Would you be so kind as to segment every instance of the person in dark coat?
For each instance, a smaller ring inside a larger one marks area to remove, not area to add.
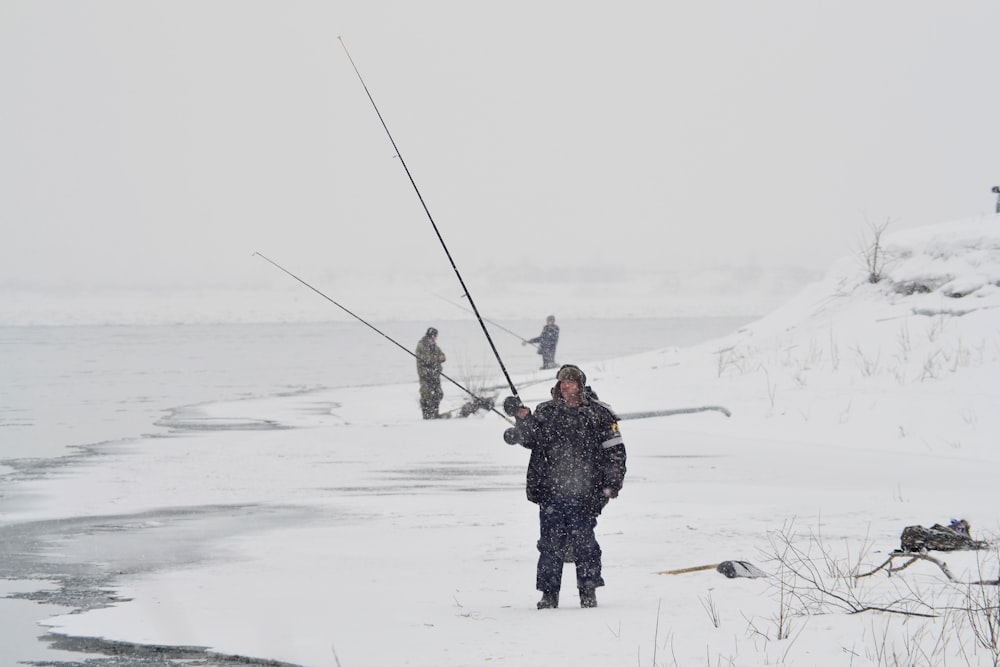
[[[586,384],[586,376],[576,365],[563,365],[557,375],[557,383],[551,390],[552,400],[539,404],[534,412],[519,403],[515,413],[516,420],[511,439],[531,451],[526,480],[527,499],[539,506],[540,535],[537,545],[539,553],[536,575],[536,588],[543,593],[538,609],[558,608],[564,558],[569,548],[576,567],[576,581],[582,607],[597,607],[596,588],[604,585],[602,574],[601,550],[594,533],[598,517],[609,500],[618,496],[626,473],[626,452],[615,414]]]
[[[521,344],[537,344],[538,348],[538,353],[542,355],[543,363],[541,369],[547,369],[556,368],[557,364],[555,360],[555,355],[559,337],[559,327],[555,323],[555,316],[549,315],[546,320],[546,323],[540,335]]]
[[[440,417],[439,408],[443,395],[440,378],[442,370],[442,364],[446,361],[446,357],[436,342],[439,331],[431,326],[417,344],[415,355],[420,388],[420,403],[423,419],[435,419]]]

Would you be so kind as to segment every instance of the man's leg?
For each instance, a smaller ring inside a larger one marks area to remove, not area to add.
[[[438,409],[441,398],[435,398],[435,393],[432,387],[421,383],[420,394],[420,406],[423,419],[435,419],[438,415]]]
[[[576,569],[577,586],[580,592],[581,607],[597,607],[595,588],[605,585],[602,576],[602,552],[594,533],[596,525],[596,518],[590,516],[579,508],[567,515],[566,525],[569,533],[568,539],[573,551]]]
[[[557,594],[561,587],[563,564],[563,555],[566,548],[568,536],[562,511],[554,505],[548,504],[539,506],[540,537],[537,543],[537,548],[539,552],[536,575],[536,588],[546,594]]]
[[[439,382],[433,389],[430,403],[430,407],[432,415],[431,418],[438,418],[440,415],[439,410],[441,402],[443,398],[443,390],[442,390]]]

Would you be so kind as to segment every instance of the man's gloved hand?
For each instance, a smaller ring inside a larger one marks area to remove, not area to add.
[[[518,396],[509,396],[503,400],[503,408],[505,413],[510,416],[517,416],[518,411],[523,405]]]

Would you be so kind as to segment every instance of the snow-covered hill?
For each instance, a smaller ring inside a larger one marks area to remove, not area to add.
[[[937,224],[892,235],[891,229],[882,237],[881,280],[872,284],[863,258],[849,256],[836,263],[821,281],[809,285],[781,308],[730,336],[689,349],[667,349],[605,364],[598,383],[606,395],[616,395],[620,411],[692,404],[725,404],[739,416],[730,421],[734,428],[745,429],[749,420],[775,437],[818,439],[840,447],[862,446],[992,457],[1000,456],[1000,381],[1000,217]]]

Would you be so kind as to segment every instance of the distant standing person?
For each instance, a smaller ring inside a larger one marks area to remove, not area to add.
[[[572,551],[581,608],[597,607],[596,588],[604,585],[602,574],[602,552],[594,533],[598,516],[609,501],[619,495],[626,472],[626,452],[614,412],[586,384],[586,375],[576,365],[563,365],[558,372],[556,385],[551,389],[552,400],[539,404],[533,414],[513,396],[504,403],[515,402],[510,410],[516,417],[516,426],[503,435],[506,442],[520,444],[531,451],[526,478],[527,499],[538,505],[540,529],[535,587],[542,592],[537,609],[558,608],[564,560],[568,550]]]
[[[546,319],[546,323],[540,335],[522,343],[523,346],[529,343],[538,345],[538,353],[542,355],[543,363],[541,369],[549,369],[557,367],[555,356],[560,331],[553,315],[549,315]]]
[[[997,194],[998,196],[996,207],[996,213],[1000,213],[1000,186],[995,186],[992,188],[992,192]]]
[[[415,355],[420,386],[420,403],[423,419],[435,419],[440,417],[439,408],[443,395],[440,377],[442,370],[442,364],[446,361],[446,357],[437,344],[438,330],[431,326],[417,344]]]

